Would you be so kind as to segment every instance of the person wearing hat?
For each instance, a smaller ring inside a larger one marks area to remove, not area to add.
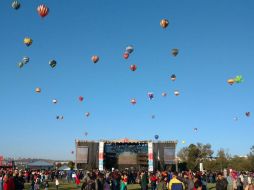
[[[185,190],[185,188],[184,183],[177,179],[178,173],[176,172],[174,172],[172,176],[172,178],[169,183],[168,186],[168,190]]]

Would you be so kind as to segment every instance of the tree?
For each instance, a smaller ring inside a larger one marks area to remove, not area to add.
[[[74,169],[75,165],[76,164],[72,161],[70,161],[68,162],[68,166],[72,171]]]
[[[250,163],[250,167],[254,170],[254,145],[250,148],[250,152],[248,156],[248,159]]]
[[[221,172],[223,169],[228,167],[228,161],[230,158],[230,154],[229,156],[228,152],[221,148],[222,149],[218,150],[217,155],[217,159],[215,160],[219,163],[220,167]]]
[[[190,169],[194,170],[198,170],[199,164],[201,162],[202,162],[211,156],[213,153],[212,149],[210,144],[206,144],[204,145],[200,143],[197,143],[197,145],[193,144],[191,144],[187,147],[182,148],[179,152],[178,155],[181,160],[187,163],[187,167]]]

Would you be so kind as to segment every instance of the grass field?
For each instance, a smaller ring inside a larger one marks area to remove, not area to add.
[[[61,183],[59,187],[59,190],[76,190],[81,189],[81,186],[77,187],[76,184],[70,183]],[[130,190],[139,190],[141,189],[139,184],[131,184],[129,185],[128,185],[127,189]],[[215,190],[215,184],[208,184],[208,190]],[[56,188],[54,184],[55,183],[50,183],[50,185],[49,190],[56,190]],[[25,186],[25,190],[30,190],[30,184],[26,184]],[[159,186],[158,190],[161,190],[160,185]]]

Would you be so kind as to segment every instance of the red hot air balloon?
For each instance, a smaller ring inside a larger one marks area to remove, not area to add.
[[[137,68],[137,66],[135,65],[131,65],[130,68],[131,71],[135,71]]]
[[[93,57],[92,55],[91,61],[92,59],[93,63],[97,63],[99,60],[99,56],[94,55]]]
[[[49,8],[45,5],[41,4],[43,5],[39,5],[37,9],[38,14],[42,17],[43,17],[47,16],[49,12]]]
[[[135,105],[136,103],[136,99],[134,98],[132,99],[131,100],[131,104]]]
[[[81,96],[79,97],[79,101],[81,101],[82,102],[84,98]]]
[[[126,53],[123,54],[124,59],[128,59],[129,55],[130,54],[126,52]]]

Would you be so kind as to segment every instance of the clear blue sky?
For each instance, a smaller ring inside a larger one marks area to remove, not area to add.
[[[89,140],[124,138],[139,139],[154,139],[154,135],[158,134],[161,140],[179,140],[178,149],[182,147],[181,141],[185,140],[186,144],[199,142],[212,144],[213,149],[217,150],[222,147],[229,150],[231,154],[246,155],[253,144],[254,124],[254,114],[247,118],[244,112],[253,111],[254,99],[254,52],[254,2],[250,0],[243,1],[233,0],[215,0],[211,1],[197,0],[164,0],[156,1],[152,0],[124,1],[115,0],[35,1],[20,0],[22,6],[18,11],[11,9],[11,1],[3,0],[0,4],[1,63],[0,68],[0,137],[0,154],[5,156],[40,157],[58,159],[69,159],[74,157],[70,153],[74,148],[74,139],[84,139],[87,130]],[[49,15],[42,20],[38,15],[35,8],[43,2],[51,9]],[[226,79],[242,74],[245,80],[242,84],[228,85]],[[128,60],[124,60],[122,56],[126,46],[132,44],[135,49]],[[16,66],[23,56],[30,56],[30,62],[21,69]],[[171,24],[164,31],[159,25],[161,18],[167,18]],[[23,42],[24,37],[31,37],[34,42],[30,47],[26,47]],[[178,57],[171,57],[170,52],[172,48],[180,48]],[[91,62],[91,55],[100,55],[100,60],[96,65]],[[58,66],[52,70],[48,63],[51,59],[57,60]],[[137,64],[137,69],[134,73],[128,69],[131,64]],[[154,92],[155,97],[151,102],[147,96],[147,92]],[[130,98],[136,98],[138,103],[134,106],[130,104]],[[170,81],[170,74],[175,74],[178,79],[174,82]],[[33,91],[37,87],[41,87],[42,91],[39,95]],[[63,115],[65,120],[55,120],[56,115]],[[174,97],[174,90],[180,90],[180,97]],[[160,94],[165,91],[169,94],[165,99]],[[54,97],[60,102],[55,105],[51,102]],[[78,100],[79,95],[85,99],[81,104]],[[84,115],[88,110],[91,114],[89,118]],[[240,119],[236,122],[232,119],[236,116]],[[193,128],[198,128],[198,132],[194,133]],[[150,118],[154,113],[155,119]]]

